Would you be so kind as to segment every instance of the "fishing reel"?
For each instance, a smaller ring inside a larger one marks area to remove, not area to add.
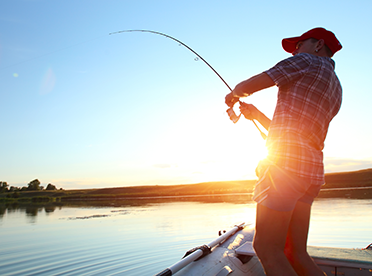
[[[237,123],[240,118],[242,114],[241,112],[239,115],[236,115],[235,111],[234,110],[234,106],[233,106],[226,110],[226,111],[230,119],[234,124]],[[241,104],[242,102],[240,100],[238,101],[241,106]]]
[[[230,107],[230,108],[226,110],[227,114],[228,114],[230,119],[233,123],[237,123],[240,118],[242,114],[241,112],[239,115],[240,116],[237,116],[233,108],[234,107]]]

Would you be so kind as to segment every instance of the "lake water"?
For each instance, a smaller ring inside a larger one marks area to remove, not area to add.
[[[41,206],[0,206],[0,275],[153,275],[178,261],[188,249],[207,243],[215,239],[219,230],[227,229],[241,222],[255,222],[255,204],[243,196],[231,196],[227,197],[204,197],[146,201],[142,200],[110,203],[80,204],[57,206],[53,205]],[[371,214],[372,200],[334,199],[317,199],[314,203],[308,245],[353,248],[363,248],[372,242],[372,225]]]

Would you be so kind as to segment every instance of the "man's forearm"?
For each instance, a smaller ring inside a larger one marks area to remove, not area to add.
[[[274,81],[265,73],[261,73],[246,80],[238,84],[233,91],[233,96],[238,97],[245,97],[252,94],[257,91],[265,89],[275,85]]]
[[[257,119],[257,120],[268,132],[271,122],[271,120],[264,114],[262,112],[258,110],[259,112],[259,113],[256,119]]]

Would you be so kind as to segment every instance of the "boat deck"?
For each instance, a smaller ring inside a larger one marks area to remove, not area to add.
[[[313,257],[315,261],[325,272],[332,273],[331,275],[372,275],[372,250],[360,249],[332,248],[328,248],[308,246],[308,250],[309,254]]]
[[[354,249],[321,247],[309,246],[308,249],[309,254],[313,257],[315,261],[322,269],[328,275],[348,275],[352,276],[355,275],[362,276],[367,275],[372,276],[372,250],[360,249]],[[236,254],[241,255],[254,256],[255,254],[252,246],[252,242],[248,241],[241,246],[235,250]]]

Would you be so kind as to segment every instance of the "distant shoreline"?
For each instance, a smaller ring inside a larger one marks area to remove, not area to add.
[[[252,193],[257,180],[242,180],[240,181],[231,181],[209,182],[195,184],[173,185],[168,185],[136,186],[111,188],[93,189],[69,190],[56,190],[28,191],[18,192],[15,198],[13,192],[0,193],[0,202],[16,202],[25,201],[38,202],[59,201],[63,202],[82,200],[109,200],[132,199],[142,199],[180,197],[197,197],[248,194]],[[372,169],[351,172],[335,173],[325,175],[326,183],[322,188],[318,198],[372,198]]]

